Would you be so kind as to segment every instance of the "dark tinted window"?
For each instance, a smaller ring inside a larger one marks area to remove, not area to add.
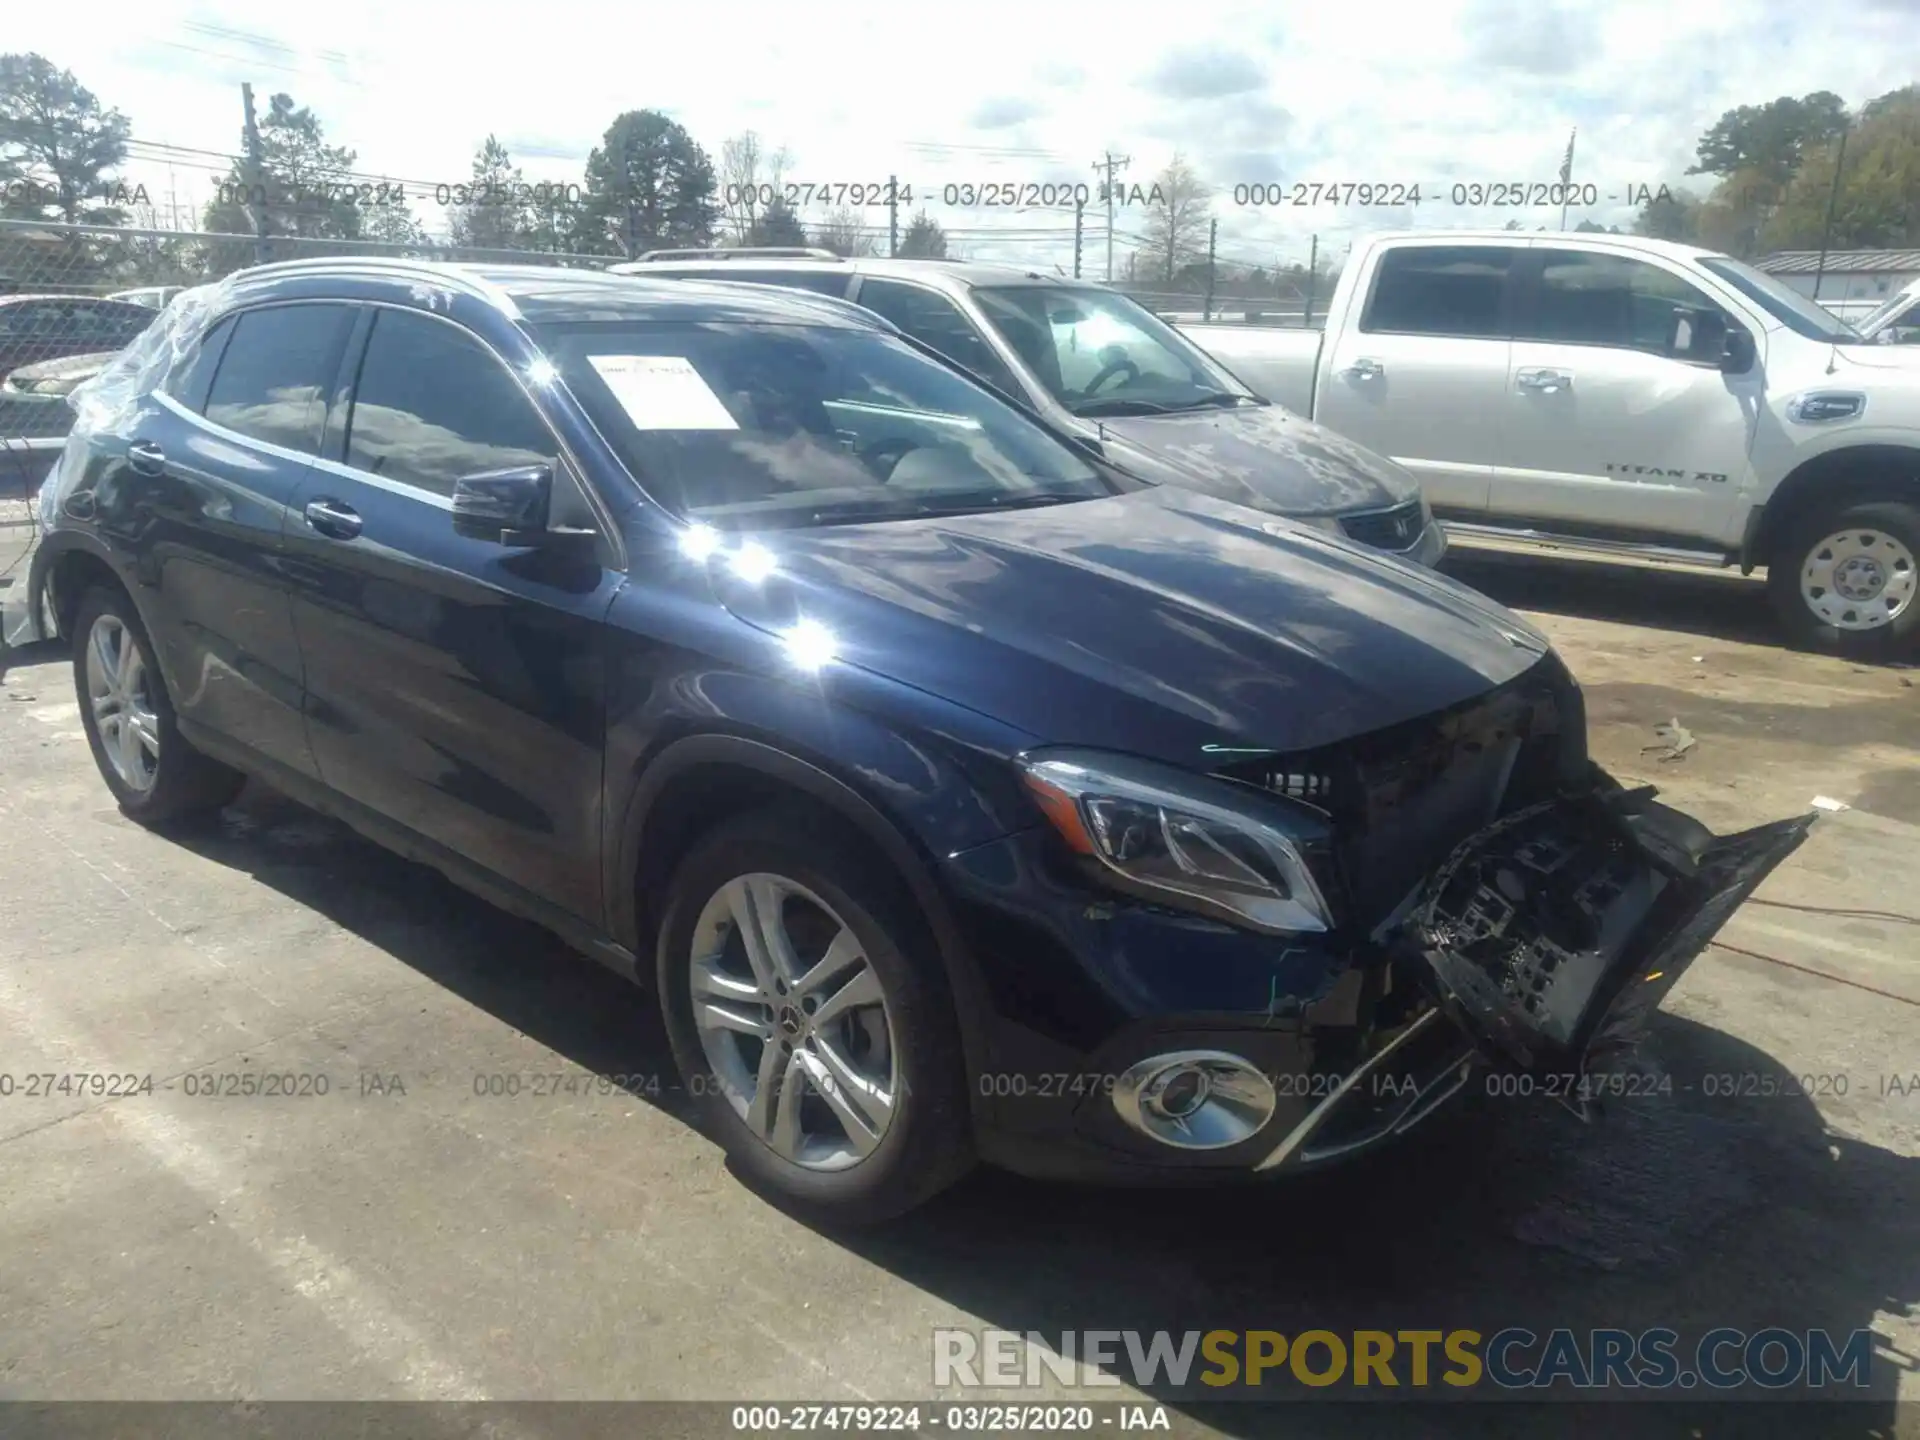
[[[768,270],[764,271],[715,271],[701,278],[760,284],[807,290],[837,298],[846,298],[851,275],[845,271]]]
[[[78,304],[72,307],[70,324],[75,338],[99,343],[102,349],[123,347],[144,332],[156,317],[156,312],[145,307],[128,304],[114,303],[97,305]]]
[[[1533,312],[1522,327],[1528,339],[1640,349],[1666,355],[1672,349],[1676,308],[1719,309],[1702,291],[1663,269],[1637,259],[1602,253],[1550,250],[1539,252],[1541,271]]]
[[[166,388],[167,392],[196,412],[204,407],[213,374],[234,326],[234,320],[230,317],[221,320],[207,331],[198,344],[191,360],[185,367],[174,372]]]
[[[55,311],[50,304],[37,301],[24,301],[0,306],[0,337],[12,338],[42,334],[51,327]]]
[[[1506,338],[1507,332],[1503,315],[1503,295],[1507,274],[1516,250],[1503,246],[1396,246],[1383,253],[1372,295],[1360,328],[1364,331],[1478,338]]]
[[[1021,399],[1025,392],[984,339],[954,303],[931,289],[892,281],[863,278],[857,303],[891,321],[906,333],[937,350],[993,384]]]
[[[557,461],[557,446],[529,399],[503,365],[479,344],[446,322],[384,309],[376,319],[359,372],[349,426],[347,463],[359,469],[449,496],[459,476],[496,469]]]
[[[303,304],[253,309],[242,314],[219,362],[204,414],[211,421],[257,439],[309,454],[317,454],[325,410],[324,397],[334,377],[352,316],[351,308],[339,305]]]

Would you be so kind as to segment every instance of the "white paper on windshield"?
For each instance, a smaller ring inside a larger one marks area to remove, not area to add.
[[[712,389],[685,357],[640,355],[593,355],[590,361],[638,430],[735,430],[739,427]]]

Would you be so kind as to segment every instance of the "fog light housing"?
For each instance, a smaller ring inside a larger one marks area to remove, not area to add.
[[[1111,1098],[1122,1121],[1155,1141],[1180,1149],[1200,1151],[1223,1149],[1243,1142],[1261,1130],[1273,1114],[1277,1100],[1272,1084],[1255,1066],[1240,1057],[1221,1051],[1180,1051],[1153,1056],[1135,1063],[1117,1079]]]

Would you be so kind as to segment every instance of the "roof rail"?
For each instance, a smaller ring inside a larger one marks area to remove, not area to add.
[[[838,261],[845,259],[830,250],[818,247],[774,247],[699,248],[650,250],[637,257],[637,262],[646,262],[703,259],[726,260],[737,258],[792,258],[821,259]]]
[[[444,286],[461,289],[504,310],[510,316],[518,319],[519,309],[507,292],[479,275],[471,264],[393,256],[308,256],[251,266],[232,272],[228,278],[237,284],[271,279],[278,275],[310,272],[342,271],[427,279]]]

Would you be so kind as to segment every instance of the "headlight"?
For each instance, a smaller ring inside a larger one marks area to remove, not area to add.
[[[1129,757],[1095,752],[1053,750],[1033,752],[1019,761],[1024,782],[1050,823],[1072,850],[1097,862],[1118,888],[1269,933],[1324,932],[1333,925],[1332,914],[1304,858],[1308,850],[1324,846],[1330,831],[1321,813],[1203,776]]]

